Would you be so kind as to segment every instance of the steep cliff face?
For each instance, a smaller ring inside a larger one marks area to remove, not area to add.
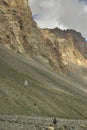
[[[69,34],[72,38],[72,40],[76,49],[83,55],[86,60],[87,58],[87,44],[86,40],[82,37],[81,33],[77,32],[73,30],[67,30],[66,32],[68,36]]]
[[[38,59],[46,64],[50,65],[53,69],[58,70],[65,69],[65,66],[70,63],[72,63],[77,64],[82,66],[86,66],[86,62],[84,58],[87,54],[85,47],[86,43],[85,45],[84,39],[81,38],[81,41],[79,45],[79,33],[71,31],[62,31],[58,29],[49,30],[49,29],[42,30],[38,28],[36,24],[32,18],[32,14],[30,9],[29,6],[28,0],[13,0],[15,1],[9,0],[3,0],[1,1],[0,2],[0,43],[7,47],[8,48],[13,50],[18,53],[25,54],[33,58],[34,58]],[[79,53],[81,52],[82,54]],[[83,45],[84,43],[84,47]]]
[[[87,60],[87,43],[85,39],[85,38],[82,37],[81,33],[71,29],[65,30],[63,30],[63,31],[57,28],[49,30],[57,36],[55,37],[66,38],[69,36],[72,38],[73,44],[78,51],[80,51],[80,52]]]
[[[57,28],[53,29],[46,29],[42,30],[42,32],[45,38],[48,45],[49,45],[49,42],[53,47],[54,49],[55,47],[55,52],[59,53],[60,58],[58,58],[62,60],[60,61],[65,65],[67,65],[71,63],[76,64],[82,66],[86,66],[87,64],[87,62],[85,58],[84,59],[85,52],[83,51],[83,47],[81,45],[85,43],[85,46],[87,43],[86,44],[83,37],[82,39],[81,33],[80,35],[78,32],[77,32],[73,30],[71,30],[63,31]],[[79,47],[78,45],[79,43]],[[86,49],[85,50],[86,52]]]
[[[14,51],[22,53],[28,53],[30,55],[36,55],[38,52],[38,44],[43,42],[40,31],[35,22],[33,21],[31,12],[28,6],[28,0],[13,0],[15,1],[9,0],[3,0],[1,1],[0,2],[0,43],[1,43],[7,47],[14,50]]]

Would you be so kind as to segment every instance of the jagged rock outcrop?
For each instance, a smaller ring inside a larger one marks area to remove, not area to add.
[[[76,49],[79,51],[80,51],[81,55],[82,53],[83,55],[87,60],[87,43],[84,37],[82,37],[81,33],[71,29],[63,30],[63,31],[57,28],[53,29],[50,29],[50,31],[54,33],[57,37],[63,38],[67,38],[67,36],[73,37],[72,38],[72,40]]]
[[[87,43],[85,39],[86,38],[83,38],[80,32],[76,32],[75,30],[67,30],[66,32],[68,36],[69,34],[72,38],[72,40],[76,49],[83,55],[86,60],[87,58]]]
[[[14,50],[14,51],[22,53],[28,53],[30,55],[35,55],[39,52],[38,49],[38,43],[40,48],[40,43],[44,42],[42,40],[40,31],[35,22],[33,21],[31,12],[28,6],[28,0],[3,0],[1,1],[0,2],[0,43],[1,43],[7,47]]]
[[[82,38],[81,34],[73,30],[68,30],[64,31],[66,30],[63,31],[57,28],[53,29],[46,29],[42,30],[42,32],[45,38],[48,45],[50,44],[54,49],[55,47],[55,51],[53,51],[59,53],[59,57],[60,55],[59,59],[61,59],[61,61],[64,65],[68,65],[70,63],[76,64],[82,66],[86,66],[87,64],[87,62],[85,58],[84,59],[84,55],[85,54],[81,54],[82,52],[84,53],[83,49],[80,48],[82,47],[79,47],[78,46],[78,42],[79,42],[81,38],[81,42],[82,41],[83,39],[83,43],[82,42],[80,43],[79,46],[81,45],[80,44],[82,44],[84,44],[84,38]],[[80,49],[81,51],[81,52],[80,54]],[[58,58],[58,55],[57,56]]]
[[[62,31],[58,29],[49,30],[51,29],[42,30],[39,28],[38,28],[36,24],[32,18],[32,14],[28,4],[28,0],[4,0],[0,1],[0,43],[7,47],[8,48],[14,50],[15,52],[25,54],[33,58],[40,58],[38,59],[48,64],[54,69],[59,71],[61,69],[65,69],[65,66],[70,63],[72,63],[77,64],[82,66],[86,66],[86,62],[84,58],[87,54],[85,47],[84,37],[83,39],[81,37],[82,36],[78,33],[73,31],[66,30],[68,31]],[[79,39],[81,38],[82,40],[81,41],[79,45]],[[84,42],[84,47],[83,45]],[[79,53],[81,52],[82,54]],[[83,57],[82,55],[83,53]]]

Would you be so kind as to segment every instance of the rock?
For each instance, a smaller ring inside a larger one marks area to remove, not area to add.
[[[28,86],[28,81],[26,79],[24,82],[24,86]]]
[[[52,126],[50,126],[49,125],[48,130],[54,130],[56,129]]]
[[[4,45],[6,47],[20,54],[26,55],[35,59],[38,59],[42,61],[42,63],[49,65],[51,68],[59,72],[64,72],[69,64],[71,63],[76,64],[82,66],[87,66],[87,63],[84,57],[86,57],[87,49],[84,39],[81,35],[81,34],[73,30],[71,30],[63,31],[57,28],[53,29],[47,29],[41,30],[37,25],[35,21],[33,20],[31,11],[29,5],[28,0],[5,0],[1,0],[0,3],[0,43]],[[83,45],[84,43],[84,47]]]

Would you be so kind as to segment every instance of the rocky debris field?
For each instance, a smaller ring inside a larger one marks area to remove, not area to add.
[[[57,118],[56,121],[57,119],[57,123],[54,127],[53,120],[53,118],[37,117],[20,116],[0,116],[0,130],[87,130],[87,121],[85,120],[70,120],[64,119],[60,118],[62,119]]]

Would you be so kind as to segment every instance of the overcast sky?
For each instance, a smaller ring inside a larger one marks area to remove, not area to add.
[[[37,23],[39,27],[44,28],[51,28],[58,27],[62,29],[66,29],[69,28],[74,29],[81,32],[84,37],[87,38],[87,0],[29,0],[29,3],[32,11],[33,17]]]

